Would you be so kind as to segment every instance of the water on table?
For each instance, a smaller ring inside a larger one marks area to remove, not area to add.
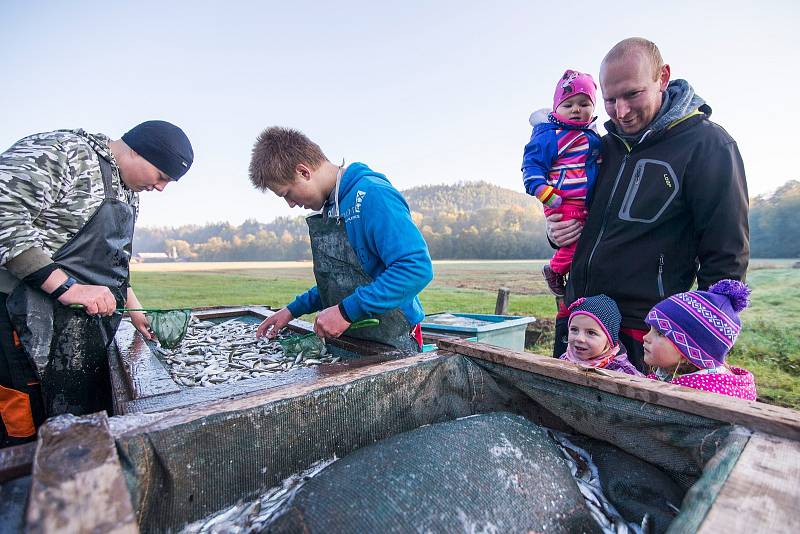
[[[306,351],[290,355],[285,354],[278,341],[298,334],[283,332],[275,339],[256,339],[255,333],[259,323],[238,318],[226,320],[222,322],[199,321],[193,316],[185,337],[178,347],[172,350],[156,347],[175,382],[186,387],[206,387],[285,372],[296,368],[314,366],[324,363],[337,363],[341,357],[330,355],[323,345],[322,350]]]
[[[491,321],[482,320],[445,313],[439,314],[426,316],[424,320],[425,323],[430,323],[449,326],[466,327],[476,327],[493,324]]]

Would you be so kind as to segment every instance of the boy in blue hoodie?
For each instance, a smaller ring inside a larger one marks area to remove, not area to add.
[[[269,190],[285,200],[290,207],[298,206],[321,212],[307,217],[317,284],[260,324],[256,336],[273,337],[294,318],[319,311],[313,329],[321,338],[338,338],[352,322],[373,317],[380,319],[380,326],[352,331],[347,335],[380,342],[407,352],[421,351],[420,321],[425,317],[418,295],[432,279],[433,271],[427,245],[412,219],[407,203],[385,176],[372,170],[363,163],[336,166],[328,160],[319,147],[299,131],[272,126],[261,133],[254,146],[249,171],[251,181],[258,190]]]

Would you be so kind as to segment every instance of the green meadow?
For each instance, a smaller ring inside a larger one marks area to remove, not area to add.
[[[732,364],[749,368],[756,376],[760,400],[800,410],[800,268],[792,268],[794,260],[752,260],[747,282],[753,290],[751,307],[742,313],[744,327],[730,358]],[[134,269],[131,280],[141,301],[146,307],[187,307],[258,304],[279,308],[313,284],[313,275],[309,267],[293,267],[263,268],[263,263],[252,269],[241,263],[233,270],[228,263],[220,269],[209,263],[206,271],[180,271],[191,264],[163,264],[163,270],[153,265],[147,265],[148,271]],[[444,311],[459,312],[493,313],[498,287],[508,287],[511,291],[509,306],[510,314],[535,316],[545,323],[555,314],[554,300],[547,292],[540,275],[541,261],[467,261],[463,262],[435,262],[435,279],[420,297],[427,313]],[[553,336],[548,332],[530,351],[549,355]]]

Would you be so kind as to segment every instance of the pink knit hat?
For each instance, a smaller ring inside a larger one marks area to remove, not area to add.
[[[593,105],[595,105],[596,97],[596,85],[591,75],[569,69],[566,70],[556,87],[553,106],[553,112],[565,100],[578,94],[584,94],[589,97]]]

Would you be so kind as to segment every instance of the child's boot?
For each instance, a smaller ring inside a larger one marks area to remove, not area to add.
[[[550,264],[545,264],[542,270],[543,275],[551,293],[557,297],[565,297],[565,278],[563,274],[557,273],[551,269]]]

